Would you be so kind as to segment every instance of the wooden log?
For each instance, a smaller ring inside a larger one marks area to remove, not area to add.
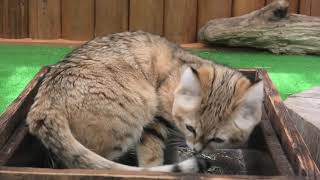
[[[198,3],[198,25],[197,23],[198,30],[210,20],[213,19],[220,18],[231,17],[232,11],[232,0],[223,0],[225,1],[217,0],[199,0]]]
[[[233,16],[240,16],[251,12],[258,9],[262,8],[265,4],[265,0],[247,0],[245,1],[241,0],[233,0],[233,5],[232,12]]]
[[[292,120],[292,116],[282,101],[271,80],[266,71],[262,70],[259,70],[259,77],[264,81],[265,99],[264,104],[266,108],[266,113],[271,122],[271,123],[279,138],[283,149],[287,156],[296,174],[301,176],[316,177],[320,177],[320,172],[318,168],[312,158],[310,152],[307,147],[302,137],[299,132],[296,128]]]
[[[129,22],[128,21],[129,1],[127,0],[96,0],[95,3],[95,36],[99,36],[106,35],[119,32],[128,31],[128,26]]]
[[[234,47],[249,47],[268,50],[274,53],[301,54],[313,54],[320,55],[320,18],[294,14],[288,15],[287,13],[289,4],[284,0],[277,0],[263,8],[246,15],[232,18],[211,20],[203,27],[201,29],[199,33],[199,39],[209,44],[224,45]]]
[[[155,34],[162,35],[163,35],[163,26],[164,4],[164,0],[130,0],[130,25],[129,27],[130,31],[142,30],[148,32]]]
[[[61,36],[61,0],[49,0],[45,1],[33,0],[29,0],[29,21],[30,25],[29,26],[30,36],[31,38],[40,39],[59,39]]]
[[[62,5],[61,3],[62,9],[62,38],[73,40],[88,40],[93,38],[94,34],[94,0],[85,0],[81,1],[77,0],[62,0]]]
[[[197,0],[165,0],[165,4],[164,27],[164,34],[166,38],[177,43],[188,43],[195,42],[196,40],[196,34],[197,24],[196,20],[197,14]]]
[[[298,13],[299,11],[299,0],[287,0],[289,3],[289,12],[294,13]],[[269,4],[273,2],[274,1],[276,0],[267,0],[266,3]]]
[[[29,36],[28,25],[28,0],[3,0],[3,12],[2,16],[3,20],[2,19],[3,27],[3,37],[8,38],[24,38]]]

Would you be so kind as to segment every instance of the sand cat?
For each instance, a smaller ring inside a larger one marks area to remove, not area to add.
[[[142,32],[125,32],[96,38],[76,49],[68,55],[61,62],[51,66],[49,72],[43,80],[27,118],[30,132],[41,140],[43,144],[55,154],[68,168],[95,168],[138,171],[143,170],[177,172],[196,172],[206,168],[206,163],[196,158],[192,158],[174,165],[163,165],[163,142],[167,137],[167,129],[171,124],[183,133],[188,146],[198,152],[210,152],[213,148],[226,147],[236,147],[246,142],[251,132],[261,119],[261,109],[263,98],[263,82],[253,84],[239,72],[230,68],[213,63],[193,55],[161,37]],[[140,167],[133,167],[120,164],[114,161],[131,148],[136,148]]]

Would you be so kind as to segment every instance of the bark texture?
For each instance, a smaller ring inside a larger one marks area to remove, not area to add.
[[[289,3],[285,0],[278,0],[256,11],[242,16],[230,18],[217,19],[209,21],[206,25],[201,28],[198,35],[200,40],[208,44],[225,45],[235,47],[249,47],[268,50],[274,53],[289,54],[309,54],[320,55],[320,18],[295,14],[288,14]]]

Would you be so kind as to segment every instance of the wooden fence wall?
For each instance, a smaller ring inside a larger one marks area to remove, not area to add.
[[[180,43],[191,43],[196,41],[196,35],[199,28],[211,19],[224,17],[239,16],[260,8],[273,0],[0,0],[0,37],[17,39],[22,38],[45,39],[87,40],[96,36],[125,31],[143,30],[164,36],[173,41]],[[289,0],[291,4],[290,9],[291,12],[314,16],[320,16],[320,0]]]

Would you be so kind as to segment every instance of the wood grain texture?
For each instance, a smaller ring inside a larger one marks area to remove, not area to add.
[[[3,148],[0,149],[0,166],[4,166],[7,162],[13,155],[16,151],[25,137],[28,133],[28,128],[25,122],[21,122],[20,124],[13,133],[10,137],[6,143]]]
[[[289,5],[286,0],[278,0],[258,10],[242,16],[223,19],[217,19],[209,21],[206,25],[202,27],[198,33],[199,39],[208,44],[221,45],[232,47],[249,47],[257,49],[264,49],[277,54],[307,54],[320,55],[320,39],[319,32],[320,26],[320,18],[296,14],[288,14],[287,9]]]
[[[119,32],[127,31],[128,29],[128,22],[129,0],[96,0],[95,3],[95,36],[99,36],[106,35]]]
[[[299,13],[305,15],[309,15],[310,17],[311,13],[311,6],[312,0],[300,0],[300,4]]]
[[[278,170],[280,175],[290,176],[294,176],[295,175],[290,163],[289,162],[284,152],[277,136],[274,130],[271,125],[270,121],[266,113],[265,108],[266,107],[263,107],[263,111],[262,120],[260,124],[263,133],[267,146],[268,151],[269,151],[274,163]]]
[[[74,40],[88,40],[93,38],[94,34],[94,0],[85,0],[81,1],[77,0],[63,0],[61,1],[62,11],[62,38]]]
[[[30,37],[36,39],[57,39],[61,37],[61,0],[29,0],[29,27]]]
[[[142,30],[148,32],[160,35],[163,35],[163,28],[164,4],[164,0],[130,0],[130,25],[129,27],[130,31]]]
[[[194,42],[196,41],[197,17],[197,0],[165,0],[164,30],[164,34],[166,38],[177,43],[189,43]]]
[[[4,0],[0,0],[0,38],[3,37],[3,24],[4,26],[3,21],[4,17],[3,19],[4,15]]]
[[[282,101],[277,91],[266,71],[262,70],[259,70],[259,77],[264,81],[265,99],[264,104],[266,108],[266,113],[281,142],[283,150],[287,155],[289,161],[294,169],[296,174],[302,176],[316,177],[320,176],[320,172],[313,159],[302,137],[296,128],[292,120],[292,116]]]
[[[0,119],[0,148],[2,148],[13,133],[15,128],[20,124],[22,120],[24,120],[29,109],[33,101],[33,98],[35,94],[35,89],[36,89],[47,70],[48,69],[44,68],[38,73],[35,76],[28,84],[25,88],[21,93],[5,111],[1,114]]]
[[[238,16],[246,14],[258,9],[263,8],[261,7],[265,6],[265,0],[233,0],[232,15],[234,16]]]
[[[28,25],[28,0],[2,0],[3,6],[2,18],[3,28],[3,37],[8,38],[24,38],[29,36]]]
[[[301,179],[301,177],[287,176],[256,176],[234,175],[208,175],[202,174],[172,173],[150,172],[118,171],[95,170],[85,169],[57,169],[35,168],[27,168],[5,167],[0,167],[0,179],[21,180],[45,179],[46,180],[84,180],[82,179],[90,180],[97,179],[101,180],[110,179],[144,180],[151,179],[163,179],[170,180],[181,179],[204,180],[215,179],[227,180],[236,179],[240,180],[244,179],[265,180],[292,180]]]
[[[311,11],[311,16],[316,16],[320,17],[320,0],[312,0]]]
[[[290,3],[289,7],[289,11],[292,13],[298,13],[299,11],[299,0],[286,0]],[[266,0],[267,5],[268,4],[276,0]]]
[[[293,116],[293,121],[299,132],[302,136],[312,156],[319,167],[320,167],[320,147],[319,143],[313,143],[316,142],[320,142],[320,124],[319,120],[320,114],[320,87],[316,87],[308,90],[289,96],[287,100],[284,102],[288,109]]]
[[[225,1],[217,0],[198,0],[198,23],[197,25],[198,29],[199,29],[210,20],[214,19],[219,18],[231,17],[232,13],[232,0],[223,0]]]

